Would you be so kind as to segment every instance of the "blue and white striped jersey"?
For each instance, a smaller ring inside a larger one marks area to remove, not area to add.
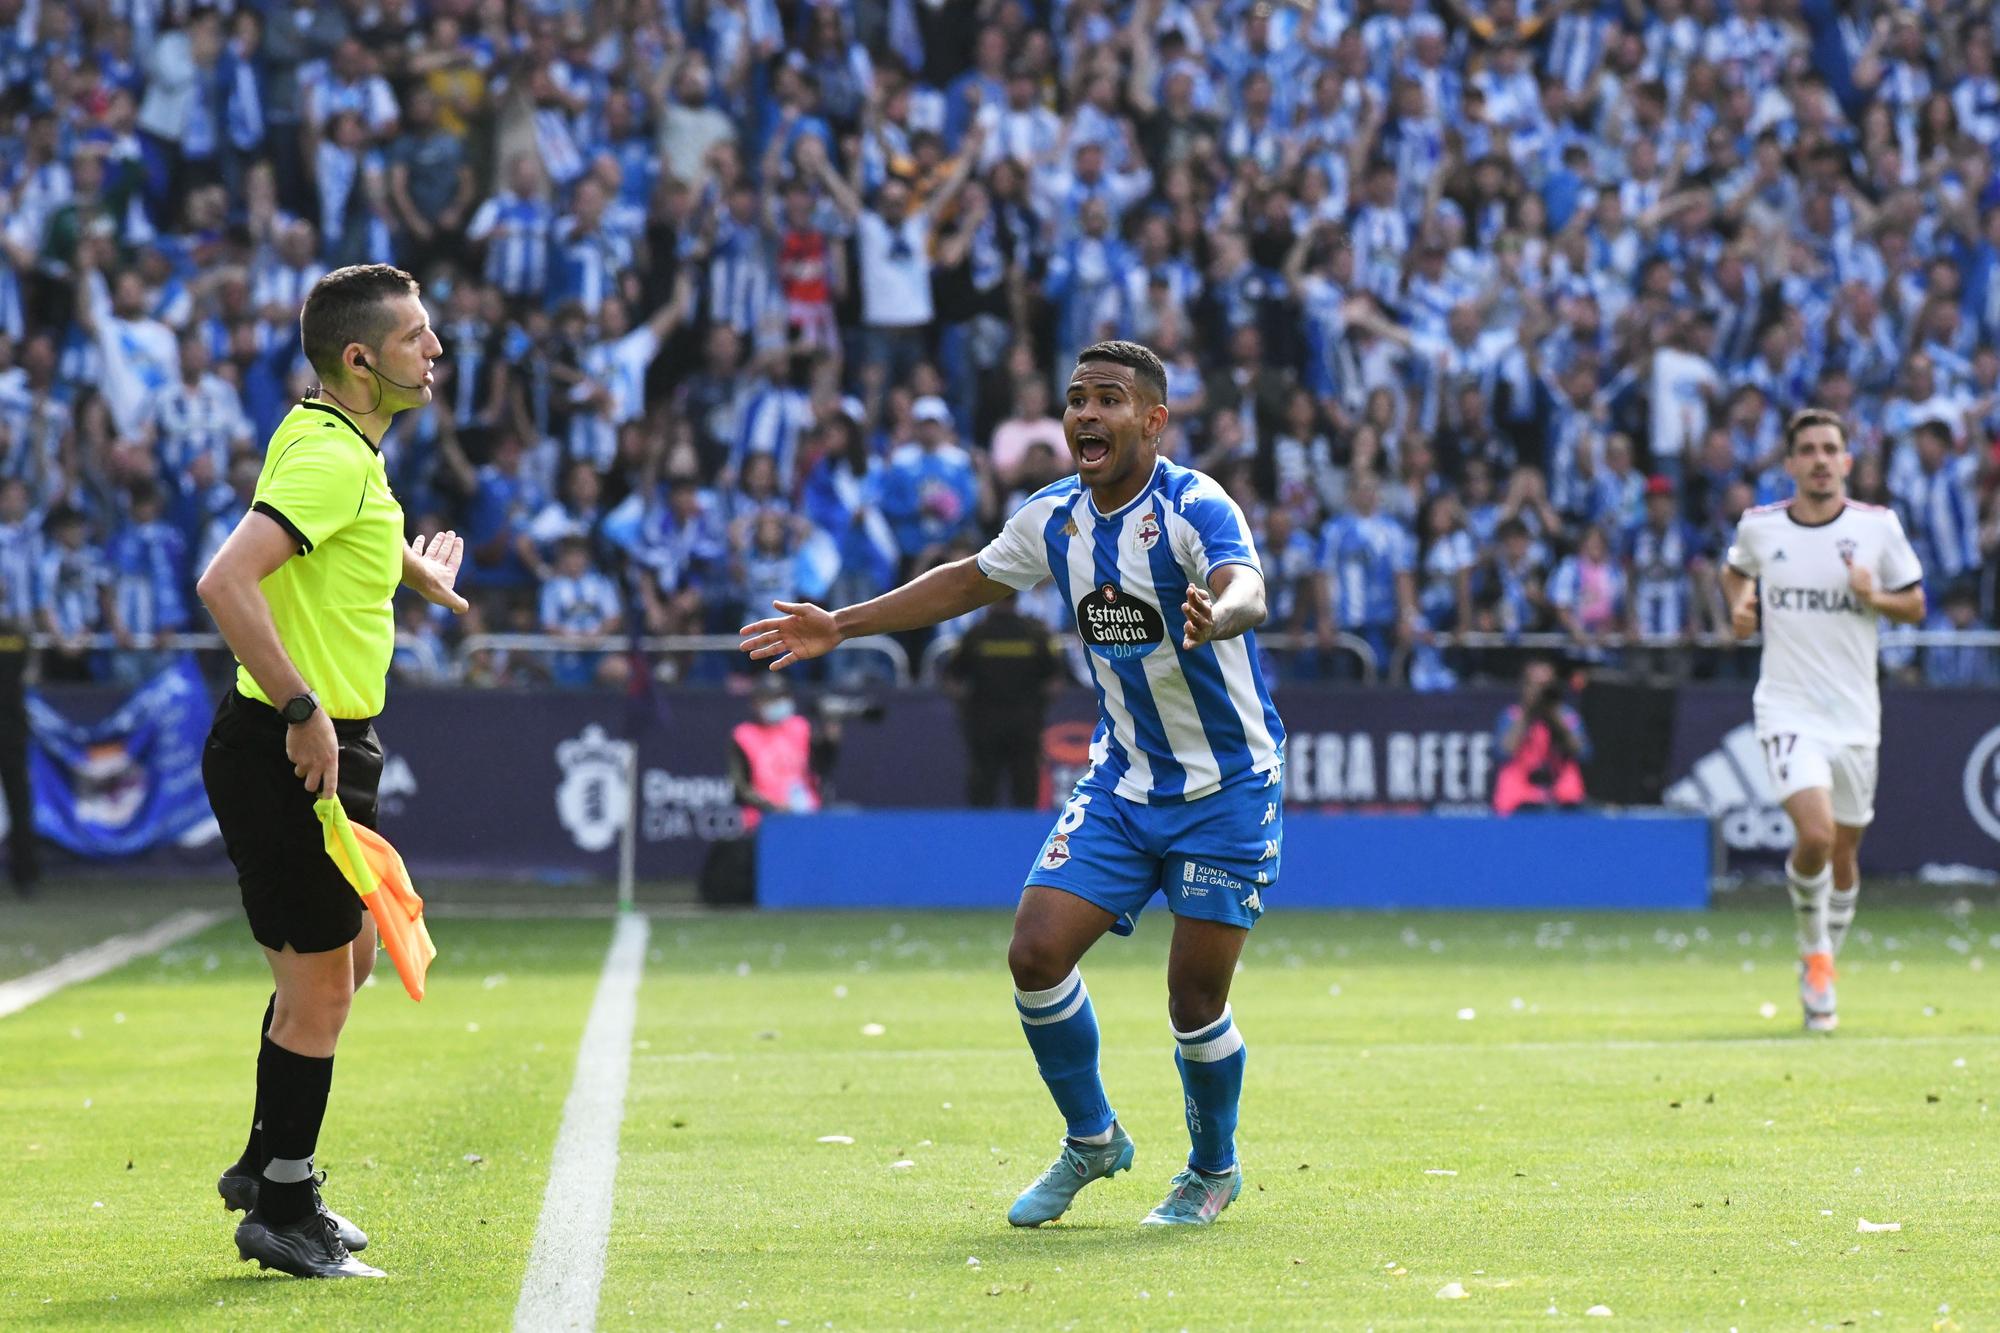
[[[541,297],[547,285],[554,214],[548,203],[502,191],[484,202],[468,224],[467,240],[486,245],[485,278],[511,297]]]
[[[556,223],[552,232],[552,261],[547,303],[551,310],[573,300],[594,318],[607,297],[614,295],[618,275],[633,266],[633,248],[629,238],[602,225],[584,231],[582,222],[574,216],[565,216]]]
[[[545,631],[565,631],[582,634],[603,633],[622,613],[623,608],[617,587],[607,576],[594,569],[587,569],[577,576],[560,575],[552,577],[542,585],[539,601],[540,624]]]
[[[1087,647],[1101,710],[1086,783],[1143,804],[1196,800],[1257,773],[1272,783],[1281,764],[1284,732],[1259,665],[1253,634],[1182,650],[1184,589],[1192,582],[1205,588],[1213,571],[1231,563],[1262,570],[1245,516],[1216,482],[1201,473],[1161,459],[1146,490],[1112,515],[1101,515],[1080,479],[1072,475],[1039,491],[1019,509],[977,559],[987,577],[1025,591],[1052,577],[1074,611],[1079,634]]]
[[[32,517],[19,523],[0,523],[0,623],[15,629],[30,628],[37,608],[37,577],[42,555],[42,540],[37,528],[38,519]]]
[[[306,296],[326,270],[314,261],[292,267],[274,256],[268,256],[256,264],[252,272],[252,305],[260,311],[266,307],[276,305],[288,312],[296,312],[302,309]]]
[[[212,456],[217,477],[225,473],[232,448],[250,446],[253,431],[236,388],[218,375],[204,374],[192,388],[181,379],[154,394],[151,413],[156,430],[157,458],[170,479],[186,472],[198,455]]]
[[[103,610],[100,593],[111,577],[97,549],[88,545],[72,549],[56,543],[43,552],[37,572],[36,606],[50,613],[57,632],[66,635],[94,633],[101,627]]]
[[[660,339],[650,325],[642,325],[618,337],[586,345],[579,358],[582,370],[594,383],[608,391],[611,403],[603,410],[575,410],[570,417],[568,458],[590,460],[600,471],[610,468],[616,456],[618,428],[645,415],[645,383],[649,368],[660,347]]]
[[[1630,564],[1628,578],[1638,629],[1642,634],[1663,636],[1683,633],[1692,623],[1694,588],[1689,572],[1690,562],[1703,554],[1698,536],[1687,522],[1674,518],[1663,533],[1644,521],[1629,531],[1626,541],[1626,556]]]
[[[105,553],[106,570],[124,628],[133,634],[146,635],[175,632],[185,629],[189,621],[187,590],[190,572],[186,539],[178,529],[164,521],[126,526],[108,543]]]
[[[22,301],[22,288],[18,274],[4,256],[0,256],[0,336],[18,340],[25,333],[25,325]]]

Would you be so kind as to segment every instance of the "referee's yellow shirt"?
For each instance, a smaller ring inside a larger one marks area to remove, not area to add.
[[[297,544],[299,555],[287,560],[260,583],[284,648],[329,715],[339,719],[370,719],[382,711],[395,639],[392,599],[402,577],[403,513],[390,488],[381,453],[341,410],[325,402],[305,401],[294,407],[273,432],[251,507],[279,523]],[[239,664],[236,687],[246,696],[275,706],[245,669]]]

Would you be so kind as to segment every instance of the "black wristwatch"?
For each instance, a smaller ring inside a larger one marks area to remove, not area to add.
[[[320,706],[315,694],[310,690],[289,700],[279,712],[287,724],[298,725],[309,721]]]

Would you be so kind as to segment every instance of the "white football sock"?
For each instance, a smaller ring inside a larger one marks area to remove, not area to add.
[[[1835,889],[1830,892],[1827,902],[1826,925],[1832,951],[1837,954],[1842,946],[1855,915],[1859,886],[1858,880],[1855,885],[1846,891]]]
[[[1788,856],[1785,866],[1789,893],[1794,907],[1798,943],[1801,955],[1831,951],[1832,946],[1827,934],[1828,902],[1832,887],[1831,863],[1823,866],[1820,872],[1808,879],[1799,876]]]

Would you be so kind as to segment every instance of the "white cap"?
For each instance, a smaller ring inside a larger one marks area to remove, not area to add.
[[[927,395],[916,400],[912,408],[913,418],[919,422],[929,421],[949,425],[953,424],[953,417],[947,404],[942,398],[932,395]]]

